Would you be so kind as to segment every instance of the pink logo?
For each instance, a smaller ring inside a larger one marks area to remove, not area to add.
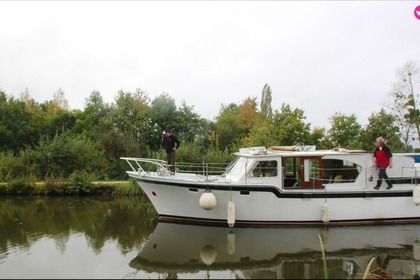
[[[414,14],[417,19],[420,20],[420,5],[418,6],[414,9]]]

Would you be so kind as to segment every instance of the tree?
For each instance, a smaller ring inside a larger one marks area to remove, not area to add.
[[[60,88],[54,93],[53,97],[53,101],[52,102],[57,106],[63,109],[68,110],[69,108],[68,100],[65,98],[65,94],[63,90]]]
[[[261,113],[264,119],[271,119],[273,113],[272,112],[271,101],[272,103],[272,92],[270,86],[266,83],[263,88],[260,106]]]
[[[403,67],[397,71],[397,80],[394,84],[394,88],[391,94],[393,101],[390,107],[396,117],[396,122],[400,129],[400,134],[407,147],[411,137],[414,128],[417,140],[420,140],[420,102],[419,98],[420,86],[420,71],[415,62],[413,61],[408,61]]]
[[[310,124],[303,121],[307,118],[304,115],[304,111],[298,108],[292,109],[290,105],[283,103],[280,111],[276,110],[273,116],[273,123],[276,129],[277,141],[277,145],[285,145],[289,146],[298,145],[304,145],[310,141]]]
[[[353,149],[357,148],[361,144],[359,143],[361,131],[361,125],[357,121],[356,115],[352,114],[350,116],[340,113],[336,113],[330,118],[331,126],[328,132],[328,137],[329,135],[331,141],[334,146],[347,146]]]
[[[215,148],[222,151],[226,149],[230,151],[235,150],[240,146],[240,141],[242,132],[242,128],[237,116],[239,108],[237,104],[232,103],[226,106],[222,105],[219,115],[214,126],[215,131],[215,135],[214,140],[217,144]]]
[[[317,148],[318,149],[330,149],[332,146],[331,142],[329,140],[327,136],[326,138],[326,129],[323,127],[315,127],[311,133],[309,142],[305,144],[311,145],[315,145]]]
[[[276,128],[271,122],[263,121],[258,125],[254,125],[251,129],[249,133],[246,137],[242,139],[242,145],[246,147],[259,146],[271,146],[278,145],[276,130]]]
[[[402,151],[408,148],[404,149],[404,146],[400,139],[399,128],[395,121],[395,117],[391,113],[387,113],[383,108],[378,112],[373,112],[369,118],[369,122],[364,130],[362,130],[361,137],[361,148],[365,150],[371,151],[376,145],[376,137],[382,136],[386,141],[388,146],[394,151]]]
[[[184,142],[194,142],[199,136],[201,139],[205,138],[204,132],[207,132],[206,127],[206,120],[202,119],[198,114],[193,111],[193,106],[188,106],[185,101],[181,101],[181,105],[177,111],[176,118],[176,123],[173,127],[176,129],[178,138]]]
[[[143,124],[146,120],[147,113],[149,109],[149,99],[147,94],[139,89],[136,89],[134,93],[129,91],[125,92],[121,90],[118,93],[115,99],[115,103],[112,107],[111,114],[112,121],[115,128],[119,133],[131,135],[137,139],[141,138],[141,131]]]
[[[99,91],[93,91],[88,98],[85,99],[84,110],[80,112],[76,112],[77,122],[76,120],[75,131],[77,133],[83,133],[90,136],[92,139],[96,139],[98,134],[106,131],[114,129],[112,125],[111,114],[111,109],[109,105],[104,103],[102,96]]]
[[[25,102],[12,97],[8,98],[4,92],[0,92],[0,151],[12,151],[16,154],[22,149],[26,147],[31,146],[34,144],[36,134],[32,125],[32,121],[31,114],[27,111]]]
[[[176,126],[177,108],[176,104],[175,99],[171,97],[168,93],[162,93],[154,99],[151,103],[151,108],[149,116],[153,123],[157,125],[161,132],[168,128],[172,128],[176,132]]]

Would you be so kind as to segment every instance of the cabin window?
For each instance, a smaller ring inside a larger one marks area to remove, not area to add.
[[[304,181],[307,182],[318,180],[319,180],[320,176],[320,171],[319,160],[317,159],[304,159]]]
[[[243,158],[238,158],[238,159],[235,163],[231,168],[230,171],[230,175],[233,176],[241,176],[242,173],[243,175],[247,167],[248,163],[247,159]]]
[[[320,156],[302,156],[298,157],[284,157],[282,160],[282,166],[284,166],[283,173],[283,184],[285,188],[322,188],[323,184],[322,180],[323,176],[322,164]]]
[[[277,161],[275,160],[267,160],[263,161],[258,161],[254,168],[253,168],[249,174],[252,177],[273,177],[277,176]]]
[[[354,182],[359,175],[362,167],[352,162],[347,160],[335,159],[323,159],[324,176],[324,180],[327,183],[335,183]]]

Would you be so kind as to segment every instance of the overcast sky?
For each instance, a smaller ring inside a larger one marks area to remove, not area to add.
[[[307,122],[313,126],[330,127],[329,118],[336,113],[355,114],[360,124],[365,125],[372,112],[378,112],[387,100],[396,78],[396,72],[410,59],[420,65],[420,20],[415,17],[415,10],[420,1],[0,1],[0,88],[9,96],[19,97],[27,88],[31,97],[40,102],[52,100],[54,93],[61,88],[69,102],[70,109],[83,109],[87,97],[95,90],[100,92],[106,103],[113,103],[118,90],[134,92],[138,88],[146,92],[152,99],[164,92],[173,97],[179,106],[183,101],[202,117],[212,120],[218,115],[221,105],[239,104],[249,97],[256,97],[259,104],[263,87],[266,83],[272,88],[272,109],[280,109],[283,103],[304,110]]]

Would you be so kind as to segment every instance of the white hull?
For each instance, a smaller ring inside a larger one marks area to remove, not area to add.
[[[286,181],[284,173],[279,170],[278,175],[271,177],[247,177],[248,169],[241,174],[238,170],[233,170],[223,177],[213,176],[204,176],[191,173],[177,173],[173,175],[163,172],[127,171],[128,175],[137,181],[154,206],[161,219],[192,223],[228,224],[228,214],[233,215],[235,225],[272,225],[289,224],[304,225],[331,225],[381,223],[403,223],[420,221],[420,207],[413,196],[413,191],[417,186],[417,169],[413,168],[414,161],[410,157],[394,156],[394,169],[388,171],[388,175],[394,179],[394,187],[387,191],[385,181],[380,190],[374,190],[377,178],[375,170],[371,167],[370,154],[364,153],[353,154],[349,153],[337,152],[319,154],[320,161],[327,165],[329,160],[341,159],[354,162],[358,173],[350,182],[342,182],[338,183],[322,180],[311,188],[309,182],[302,182],[302,187],[286,187],[281,183]],[[213,194],[216,205],[209,210],[205,210],[200,203],[200,198],[207,189]],[[281,157],[286,155],[290,156],[290,152],[283,154],[277,152],[263,157],[264,161],[275,160],[282,164]],[[261,160],[259,155],[247,156],[247,168],[252,168],[253,161]],[[234,202],[234,213],[228,213],[228,202]],[[310,158],[307,153],[294,155],[295,158]]]

